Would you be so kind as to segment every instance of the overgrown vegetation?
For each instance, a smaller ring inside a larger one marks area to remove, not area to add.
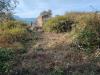
[[[13,17],[12,10],[16,7],[17,1],[18,0],[0,0],[0,22],[1,22],[6,19],[15,19]]]
[[[84,15],[84,14],[80,16],[78,20],[76,20],[77,22],[76,21],[76,26],[72,31],[73,35],[76,35],[76,40],[75,40],[77,47],[81,50],[85,51],[86,53],[90,53],[93,52],[91,53],[95,52],[95,50],[99,48],[100,44],[100,29],[99,31],[100,25],[100,20],[99,16],[100,16],[99,14],[90,14]]]
[[[44,32],[39,31],[35,31],[35,35],[33,31],[28,28],[31,28],[24,23],[14,20],[12,17],[12,14],[8,12],[10,15],[8,16],[6,15],[7,18],[1,19],[0,24],[0,75],[46,75],[99,75],[100,73],[100,50],[99,52],[100,46],[100,15],[97,13],[69,13],[65,15],[61,16],[57,16],[50,19],[44,23],[43,28]],[[8,9],[6,5],[6,8],[0,8],[0,11]],[[70,44],[65,41],[72,40]],[[66,34],[68,38],[64,38]],[[59,39],[61,35],[62,39]],[[46,35],[46,32],[50,32],[48,33]],[[50,37],[50,36],[54,36],[55,37]],[[34,45],[33,47],[33,43],[34,41]],[[7,0],[9,1],[11,1],[12,0]],[[4,11],[3,14],[5,14]],[[59,33],[61,34],[60,36]],[[53,33],[54,31],[54,35]]]
[[[71,31],[72,27],[72,26],[74,23],[73,19],[70,18],[66,16],[58,16],[50,19],[45,23],[44,23],[43,27],[44,31],[51,32],[57,32],[58,33]]]
[[[50,19],[46,22],[44,23],[43,27],[44,31],[51,32],[55,32],[59,33],[64,32],[68,32],[71,37],[70,39],[74,40],[72,41],[76,46],[83,51],[85,51],[87,53],[91,53],[96,52],[93,50],[97,50],[95,49],[100,48],[100,28],[99,30],[100,26],[100,15],[97,13],[75,13],[71,12],[73,13],[69,13],[63,16],[60,16],[54,17]],[[71,39],[73,38],[75,39]]]
[[[28,31],[26,27],[27,27],[27,25],[23,23],[15,21],[9,21],[11,20],[7,21],[4,21],[4,22],[0,24],[0,46],[2,47],[6,47],[7,46],[8,48],[11,44],[13,48],[13,45],[16,45],[14,44],[18,45],[18,43],[23,45],[28,42],[28,41],[32,39],[32,35],[31,32]]]
[[[14,59],[15,55],[14,51],[12,49],[0,48],[0,74],[3,75],[5,74],[8,75],[12,67],[13,63],[12,63]]]

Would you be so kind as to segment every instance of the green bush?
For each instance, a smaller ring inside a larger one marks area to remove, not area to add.
[[[100,45],[100,19],[97,14],[95,17],[95,15],[91,15],[93,16],[89,16],[87,19],[87,17],[83,19],[85,19],[84,22],[84,26],[85,24],[84,28],[81,28],[80,25],[81,27],[83,23],[78,23],[79,25],[78,24],[79,27],[77,27],[81,29],[80,30],[78,33],[79,33],[77,39],[76,43],[77,43],[78,46],[86,52],[89,53],[94,52],[94,50],[96,50]]]
[[[44,31],[51,32],[59,32],[57,33],[63,32],[67,32],[71,30],[72,26],[72,23],[73,25],[74,21],[68,17],[64,16],[58,16],[53,18],[52,18],[48,20],[48,21],[44,23],[43,27]]]
[[[2,74],[2,75],[9,72],[11,68],[12,63],[11,62],[12,60],[13,62],[14,54],[13,50],[4,48],[0,48],[0,74]]]

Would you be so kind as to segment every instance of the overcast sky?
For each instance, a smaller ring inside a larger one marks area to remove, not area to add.
[[[100,0],[18,0],[19,2],[19,3],[16,9],[15,10],[15,15],[18,15],[19,17],[28,18],[34,17],[34,18],[38,16],[40,12],[46,10],[51,9],[54,15],[61,15],[65,13],[65,12],[78,11],[93,11],[93,10],[90,6],[92,5],[95,9],[96,10],[100,10]]]

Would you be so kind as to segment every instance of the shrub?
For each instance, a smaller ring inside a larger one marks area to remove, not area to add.
[[[13,61],[14,55],[14,54],[13,50],[4,48],[0,48],[0,74],[2,75],[9,72],[11,68],[12,63],[10,62]]]
[[[68,17],[64,16],[58,16],[53,18],[52,18],[48,20],[48,21],[44,23],[43,27],[44,31],[51,32],[59,32],[57,33],[62,32],[66,32],[71,30],[72,26],[72,23],[73,25],[74,21]]]
[[[28,31],[26,27],[27,25],[23,23],[16,21],[9,21],[5,22],[1,24],[0,25],[0,46],[3,47],[4,47],[7,45],[11,45],[10,44],[12,45],[17,42],[24,44],[24,43],[28,42],[31,38],[31,32]],[[4,46],[4,44],[6,45]]]
[[[94,52],[94,50],[96,50],[100,45],[100,19],[97,14],[95,17],[94,15],[91,15],[90,17],[89,15],[88,19],[86,15],[84,19],[86,19],[82,21],[84,21],[82,24],[80,20],[80,23],[78,23],[79,25],[78,26],[80,27],[77,27],[81,30],[79,30],[76,42],[78,46],[86,52],[89,53]],[[82,29],[81,26],[83,25],[84,22],[84,27]]]

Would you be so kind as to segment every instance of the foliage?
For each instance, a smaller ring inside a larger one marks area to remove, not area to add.
[[[66,32],[71,30],[71,32],[67,34],[71,35],[73,34],[70,39],[68,36],[66,40],[65,39],[65,35],[63,40],[57,40],[59,41],[54,43],[56,43],[56,46],[53,48],[49,47],[45,49],[51,51],[43,51],[45,50],[44,46],[48,43],[52,43],[51,42],[50,39],[46,39],[50,41],[50,42],[46,41],[46,44],[45,42],[42,48],[42,46],[38,48],[37,46],[33,48],[31,48],[31,44],[29,43],[30,39],[34,38],[35,39],[34,42],[38,44],[35,44],[39,46],[41,45],[41,39],[43,43],[44,41],[45,38],[37,38],[41,36],[41,33],[36,32],[36,35],[32,34],[30,30],[26,29],[28,28],[26,24],[16,21],[6,21],[0,24],[0,46],[3,47],[9,47],[8,45],[12,45],[10,47],[16,47],[12,50],[13,49],[1,48],[0,49],[0,74],[3,75],[6,73],[8,74],[9,71],[12,71],[13,74],[11,75],[15,75],[17,73],[19,75],[29,75],[34,74],[41,75],[39,74],[46,75],[66,75],[64,74],[73,75],[98,75],[100,74],[99,70],[100,70],[99,62],[100,56],[100,52],[98,52],[98,56],[96,55],[97,53],[93,51],[95,51],[99,46],[100,48],[100,19],[98,14],[86,13],[74,14],[73,12],[73,15],[69,14],[65,16],[58,16],[50,19],[43,25],[43,29],[48,32]],[[64,41],[74,38],[72,37],[76,36],[74,40],[75,42],[75,47],[69,46],[69,44]],[[29,53],[24,54],[22,54],[26,52],[26,47],[27,46],[30,46],[28,47]],[[79,51],[75,51],[69,52],[72,50],[81,50]],[[90,57],[84,53],[85,52],[90,55]],[[13,59],[15,63],[13,66]],[[22,49],[23,46],[25,48],[25,49]],[[36,36],[34,37],[32,37],[32,35]],[[42,37],[48,37],[46,36],[42,35],[44,36]],[[14,50],[16,49],[15,48],[20,48],[18,49]],[[26,44],[26,46],[25,47],[24,45]],[[15,68],[12,70],[10,69]],[[55,38],[52,39],[55,40]],[[91,53],[93,53],[93,54],[89,54]],[[55,34],[54,35],[57,37]],[[16,52],[16,57],[15,55]],[[17,55],[18,53],[18,57]],[[33,64],[32,62],[33,60]]]
[[[57,33],[61,32],[65,32],[70,31],[73,23],[74,23],[73,20],[68,17],[64,16],[56,16],[56,17],[49,19],[46,23],[45,22],[43,26],[44,30],[44,31],[51,32],[59,32]]]
[[[18,0],[0,0],[0,19],[1,23],[4,19],[12,19],[13,17],[12,16],[12,12],[11,11],[16,7],[17,1]]]
[[[51,73],[50,71],[50,75],[64,75],[63,69],[62,69],[58,68],[60,69],[54,69]]]
[[[51,18],[52,12],[51,10],[47,10],[49,11],[44,11],[40,13],[41,16],[46,15],[50,16]]]
[[[0,11],[12,9],[16,6],[16,0],[0,0]]]
[[[6,21],[8,22],[1,23],[0,26],[0,44],[1,48],[5,43],[5,45],[9,44],[7,45],[12,44],[13,44],[17,42],[19,42],[23,44],[29,40],[30,38],[31,40],[31,33],[27,30],[26,26],[27,28],[27,25],[23,23],[15,21]],[[4,45],[4,47],[5,47],[5,46]]]
[[[94,16],[96,15],[91,15],[87,17],[88,16],[86,16],[78,21],[80,22],[76,24],[78,25],[77,26],[76,31],[78,32],[77,37],[76,44],[77,42],[78,47],[80,47],[82,49],[84,49],[82,50],[88,53],[94,52],[94,50],[96,50],[100,45],[100,29],[99,31],[100,25],[100,20],[99,15]],[[80,21],[81,20],[83,21]]]
[[[13,50],[4,48],[0,48],[0,74],[8,73],[11,68],[11,64],[12,66],[11,61],[13,61],[14,55],[14,54]]]

